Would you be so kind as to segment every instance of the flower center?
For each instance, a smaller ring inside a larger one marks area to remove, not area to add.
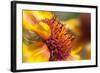
[[[66,29],[62,23],[60,23],[60,21],[58,19],[54,18],[51,20],[45,20],[44,22],[48,24],[50,26],[51,30],[51,35],[49,39],[45,40],[45,41],[48,46],[50,53],[50,59],[48,60],[53,61],[59,61],[67,59],[72,48],[72,42],[74,38],[73,38],[71,34],[70,35],[67,29]]]

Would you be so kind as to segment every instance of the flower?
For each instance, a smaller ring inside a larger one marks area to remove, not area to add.
[[[72,27],[71,29],[75,30],[75,33],[79,35],[78,31],[75,27],[74,29],[74,23],[75,21],[77,25],[78,24],[81,22],[77,22],[80,20],[78,19],[70,19],[72,20],[68,21],[67,22],[68,23],[73,25],[68,26],[65,22],[61,22],[53,12],[47,11],[32,11],[24,10],[23,12],[23,36],[24,34],[23,39],[24,37],[23,46],[23,62],[37,62],[54,61],[58,61],[75,60],[79,60],[81,59],[79,54],[77,53],[80,52],[82,48],[78,47],[77,46],[77,50],[72,48],[76,48],[74,46],[74,44],[76,40],[77,36],[73,34],[70,32],[68,31],[70,30],[65,27],[65,23],[68,27]],[[24,33],[24,32],[26,32],[28,33]]]

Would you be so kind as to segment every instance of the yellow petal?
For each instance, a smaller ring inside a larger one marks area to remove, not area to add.
[[[48,39],[50,37],[50,34],[51,34],[51,30],[50,30],[50,27],[48,26],[48,24],[41,22],[36,23],[36,20],[33,15],[33,17],[31,13],[33,13],[34,11],[31,12],[30,11],[28,12],[28,11],[23,11],[23,26],[26,29],[30,31],[33,31],[36,32],[39,36],[41,36],[43,39]],[[37,17],[39,17],[39,15],[37,15]],[[35,15],[36,16],[36,15]],[[45,17],[44,17],[45,18]]]
[[[50,28],[46,23],[41,22],[36,26],[35,30],[36,29],[37,34],[40,34],[38,35],[45,39],[48,39],[50,37],[51,33],[51,29]]]
[[[74,55],[76,54],[72,55],[71,55],[65,60],[69,61],[80,60],[81,59],[79,55],[78,54]]]
[[[73,49],[72,48],[71,54],[76,54],[80,53],[81,49],[82,51],[82,46],[79,46],[77,47]]]
[[[35,26],[34,21],[31,17],[33,16],[31,15],[30,14],[28,11],[23,11],[23,27],[28,30],[33,31],[34,31],[34,29],[36,25]],[[34,26],[33,27],[33,25],[34,25]]]
[[[23,62],[30,62],[28,63],[33,62],[47,62],[49,60],[50,54],[48,49],[46,45],[44,44],[41,48],[39,45],[39,48],[36,44],[36,47],[34,44],[28,45],[27,46],[24,42],[23,44]],[[37,42],[37,44],[38,44],[38,43]],[[33,46],[32,47],[32,45],[33,45]],[[30,48],[30,46],[31,46],[31,47]]]
[[[32,14],[39,20],[52,19],[54,14],[52,12],[46,11],[31,11]]]
[[[80,60],[81,58],[80,53],[82,49],[82,47],[80,46],[76,48],[71,50],[70,56],[66,59],[68,60]]]

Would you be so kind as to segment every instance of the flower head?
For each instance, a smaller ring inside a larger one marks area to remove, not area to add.
[[[70,32],[69,33],[69,29],[67,29],[64,25],[54,13],[49,11],[25,11],[27,10],[23,11],[23,29],[26,31],[28,31],[28,35],[27,33],[24,37],[23,35],[24,40],[29,42],[31,43],[25,44],[25,41],[23,44],[23,52],[24,62],[38,62],[43,61],[41,62],[46,61],[58,61],[73,60],[77,59],[78,61],[80,58],[80,56],[78,55],[76,55],[76,51],[79,51],[83,48],[78,47],[77,50],[73,50],[73,44],[76,40],[76,36],[74,35]],[[78,34],[79,36],[78,30],[75,29],[73,25],[75,24],[76,20],[77,20],[77,22],[76,24],[80,25],[78,24],[80,24],[79,19],[70,19],[72,20],[66,22],[70,24],[73,24],[69,26],[66,24],[68,27],[72,27],[73,26],[73,28],[71,29],[74,29],[76,34]],[[29,32],[33,32],[31,33],[29,35]],[[31,37],[31,41],[30,39]],[[39,38],[36,38],[37,37]]]

